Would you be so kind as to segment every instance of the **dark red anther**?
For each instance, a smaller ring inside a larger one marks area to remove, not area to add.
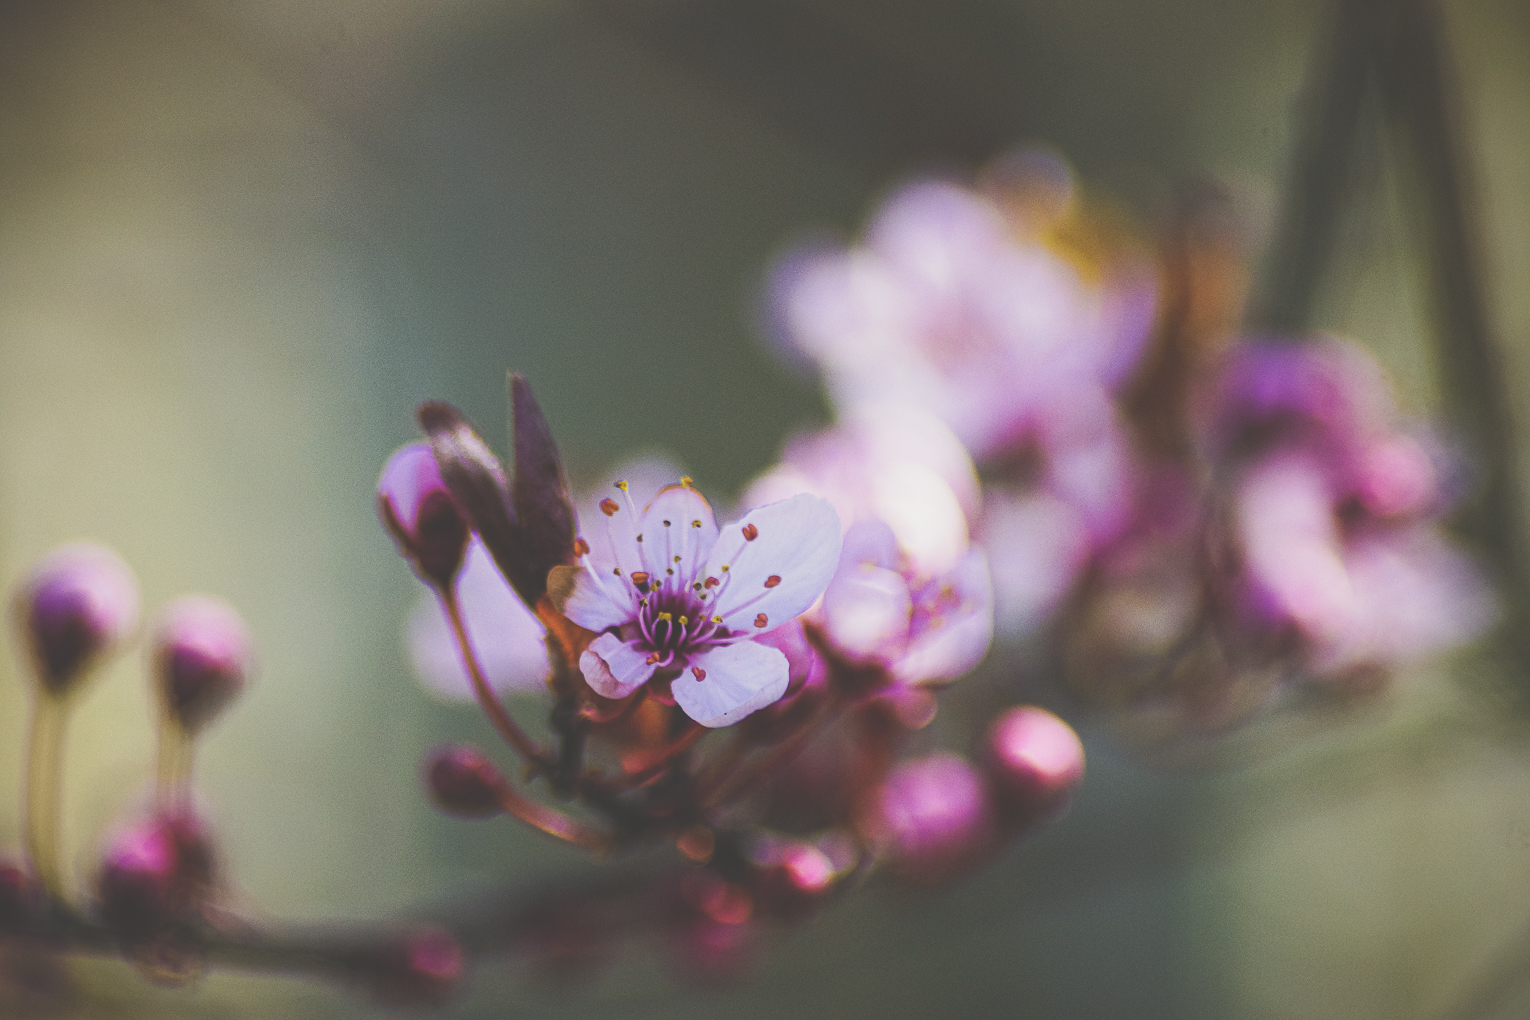
[[[704,584],[705,588],[709,589],[718,585],[720,582],[718,578],[709,576],[705,580]]]
[[[751,523],[743,526],[741,530],[744,538],[748,541],[754,541],[758,536],[758,527]]]
[[[768,624],[768,615],[762,612],[757,615],[754,621],[754,626],[758,628],[765,628]]]
[[[707,674],[705,670],[699,667],[692,667],[691,670],[697,680],[700,681],[705,680]]]
[[[586,540],[582,538],[577,538],[574,544],[574,549],[576,556],[583,556],[589,553],[590,548]]]
[[[778,586],[781,582],[782,578],[778,575],[771,575],[764,581],[764,587],[768,589]]]
[[[600,508],[605,515],[609,517],[614,516],[619,510],[619,505],[613,500],[609,498],[603,498],[599,504]]]

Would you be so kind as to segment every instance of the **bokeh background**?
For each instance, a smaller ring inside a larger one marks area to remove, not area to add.
[[[417,793],[418,756],[443,739],[493,739],[474,710],[434,702],[409,675],[400,630],[419,589],[375,520],[372,486],[388,451],[411,438],[417,401],[448,398],[500,441],[506,368],[528,373],[577,481],[640,449],[670,450],[709,492],[727,495],[772,461],[784,438],[829,416],[815,382],[772,356],[756,328],[760,279],[779,251],[816,230],[850,234],[889,186],[925,170],[962,172],[1019,142],[1045,142],[1068,156],[1090,194],[1116,204],[1150,238],[1185,181],[1226,182],[1256,240],[1276,213],[1302,81],[1328,12],[1315,1],[955,0],[194,0],[0,3],[0,576],[9,585],[54,544],[83,537],[108,542],[137,569],[150,610],[186,590],[222,594],[245,612],[260,647],[260,679],[200,753],[200,776],[248,910],[263,918],[387,917],[486,885],[537,885],[599,869],[517,827],[442,818]],[[479,966],[460,1015],[574,1017],[984,1016],[1226,1018],[1519,1017],[1530,1005],[1530,738],[1477,651],[1416,669],[1382,705],[1313,727],[1274,719],[1229,739],[1190,769],[1145,766],[1082,715],[1091,771],[1067,819],[950,891],[857,894],[777,946],[752,980],[724,990],[676,982],[653,954],[632,954],[586,985],[554,992],[493,959]],[[1445,5],[1485,214],[1489,283],[1520,423],[1530,410],[1530,9],[1515,0],[1453,0]],[[1401,191],[1380,161],[1317,318],[1377,351],[1411,412],[1428,413],[1436,397],[1417,247]],[[151,717],[140,649],[104,675],[74,722],[66,794],[66,858],[84,876],[102,835],[151,777]],[[180,993],[154,990],[118,961],[81,961],[72,997],[47,1009],[0,992],[0,1013],[85,1016],[359,1017],[369,1004],[326,986],[221,972]],[[9,631],[0,675],[0,846],[17,846],[26,688]],[[1012,702],[1042,682],[1001,653],[970,705]]]

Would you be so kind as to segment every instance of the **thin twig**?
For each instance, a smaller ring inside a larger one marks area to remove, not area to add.
[[[460,610],[460,606],[455,591],[449,586],[444,586],[438,593],[447,614],[463,660],[481,706],[499,732],[529,766],[538,771],[544,770],[549,761],[549,754],[533,742],[503,707],[487,682],[473,649]]]

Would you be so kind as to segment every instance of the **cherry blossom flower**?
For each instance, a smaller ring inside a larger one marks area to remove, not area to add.
[[[1442,473],[1425,444],[1401,429],[1381,367],[1361,349],[1330,337],[1302,343],[1246,342],[1234,347],[1199,408],[1202,444],[1217,460],[1232,489],[1228,525],[1240,554],[1230,594],[1242,626],[1258,633],[1294,632],[1301,640],[1308,670],[1340,679],[1461,643],[1485,628],[1494,611],[1485,585],[1470,561],[1446,542],[1433,522],[1449,504]]]
[[[579,567],[558,569],[550,583],[570,621],[600,634],[580,658],[580,669],[593,690],[606,698],[624,698],[652,680],[669,681],[671,697],[691,719],[708,727],[726,726],[781,698],[790,680],[787,658],[779,649],[753,639],[796,618],[819,598],[834,572],[841,546],[840,522],[829,502],[805,493],[753,510],[720,533],[706,499],[685,480],[662,489],[640,514],[625,483],[617,483],[620,499],[602,500],[599,519],[576,544]]]
[[[974,668],[987,652],[993,633],[993,604],[986,556],[980,548],[969,548],[949,570],[933,577],[914,572],[901,552],[891,529],[875,519],[859,522],[847,532],[838,569],[813,617],[836,652],[856,665],[879,665],[896,684],[917,685],[950,682]]]

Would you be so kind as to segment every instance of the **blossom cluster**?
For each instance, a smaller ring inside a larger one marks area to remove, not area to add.
[[[1460,472],[1436,437],[1399,416],[1382,369],[1362,348],[1330,337],[1238,337],[1237,260],[1225,252],[1184,272],[1166,251],[1157,265],[1078,194],[1066,166],[1047,153],[1023,152],[996,163],[973,188],[949,181],[919,181],[892,194],[855,244],[794,255],[779,265],[770,285],[776,343],[817,367],[843,424],[828,435],[797,440],[787,452],[786,476],[818,475],[826,487],[857,476],[853,467],[823,466],[831,451],[855,445],[862,464],[884,447],[915,451],[921,468],[953,478],[961,451],[973,457],[984,480],[981,494],[970,480],[950,486],[963,514],[928,507],[920,521],[960,520],[986,551],[999,634],[1060,644],[1070,684],[1107,708],[1171,720],[1169,734],[1239,721],[1297,684],[1347,696],[1379,690],[1399,665],[1470,640],[1493,619],[1493,601],[1473,564],[1446,540],[1439,525],[1458,493]],[[869,420],[920,421],[923,443],[866,438]]]

